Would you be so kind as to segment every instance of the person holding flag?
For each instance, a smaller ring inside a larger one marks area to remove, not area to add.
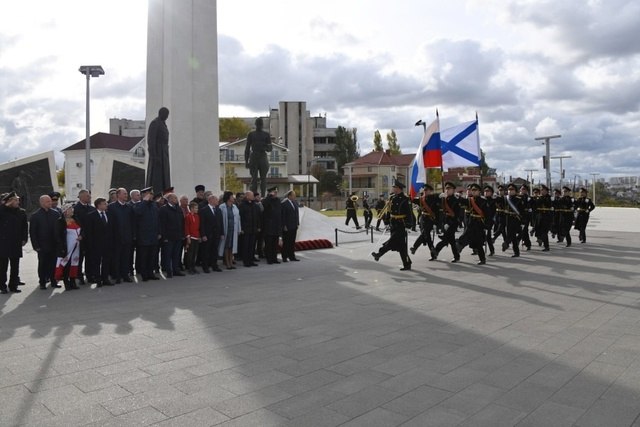
[[[432,231],[439,221],[440,205],[440,200],[438,195],[433,194],[433,188],[430,184],[425,184],[420,193],[419,197],[412,199],[413,203],[418,205],[420,213],[418,221],[420,228],[420,235],[416,240],[410,249],[411,254],[415,254],[416,250],[421,246],[426,244],[430,251],[432,257],[434,256],[435,248],[431,235]]]

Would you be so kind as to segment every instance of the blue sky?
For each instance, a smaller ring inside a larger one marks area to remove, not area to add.
[[[552,156],[572,155],[563,163],[568,176],[599,173],[603,176],[640,175],[640,90],[640,45],[636,42],[640,16],[640,3],[631,1],[461,1],[376,0],[304,2],[294,1],[218,0],[220,115],[263,115],[280,100],[304,100],[313,115],[326,113],[331,126],[357,127],[362,153],[370,151],[373,131],[395,129],[404,153],[416,151],[422,129],[412,126],[419,118],[430,122],[439,108],[442,128],[473,119],[477,110],[480,120],[480,138],[488,163],[506,176],[526,176],[525,169],[540,169],[544,147],[533,141],[536,136],[561,133],[564,137],[552,143]],[[99,63],[108,74],[92,81],[92,132],[107,131],[109,117],[144,118],[146,51],[146,1],[113,0],[106,2],[24,0],[6,4],[0,17],[0,162],[69,145],[84,137],[84,78],[77,70],[80,64]]]

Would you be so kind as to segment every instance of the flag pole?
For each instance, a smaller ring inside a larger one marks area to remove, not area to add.
[[[479,158],[480,183],[480,188],[484,187],[483,180],[482,156],[482,153],[480,149],[479,130],[479,125],[478,114],[476,110],[476,128],[477,142]]]
[[[436,108],[436,119],[438,123],[438,132],[440,140],[440,154],[441,158],[440,162],[441,180],[441,188],[443,193],[445,191],[444,184],[444,173],[443,169],[442,152],[442,145],[441,147],[442,141],[440,135],[440,130],[439,115],[438,108]]]

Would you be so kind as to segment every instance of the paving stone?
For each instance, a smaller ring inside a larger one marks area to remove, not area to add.
[[[307,427],[311,426],[318,427],[331,427],[343,425],[345,422],[349,421],[350,418],[342,414],[335,412],[324,407],[291,420],[285,425],[288,427]]]
[[[584,413],[584,409],[572,407],[551,402],[545,402],[532,412],[525,418],[516,425],[519,427],[536,427],[540,426],[551,427],[557,427],[572,426],[580,417]]]
[[[272,427],[285,426],[287,422],[287,419],[264,408],[231,420],[218,424],[222,427]]]
[[[344,398],[343,394],[324,387],[293,396],[290,398],[268,406],[267,409],[289,419],[293,419],[314,411],[316,408],[326,406],[335,401]]]
[[[483,426],[491,427],[514,426],[526,416],[526,413],[502,406],[494,404],[489,404],[484,409],[468,418],[462,423],[459,425],[464,426],[472,426],[476,427]]]
[[[207,427],[223,423],[229,419],[228,417],[209,407],[206,407],[175,417],[162,421],[156,424],[159,427],[182,427],[186,426],[193,427]]]
[[[355,427],[359,426],[364,427],[390,427],[397,426],[406,421],[407,417],[381,408],[377,408],[352,420],[342,425],[345,427]]]
[[[235,418],[284,400],[292,396],[276,387],[268,387],[257,391],[230,398],[213,404],[213,408],[231,418]]]
[[[330,409],[351,417],[356,417],[365,413],[394,399],[402,394],[402,393],[374,385],[361,390],[326,406]]]
[[[427,386],[421,386],[393,400],[382,405],[383,408],[387,409],[399,414],[405,415],[409,418],[413,417],[436,405],[442,401],[452,396],[451,392]]]

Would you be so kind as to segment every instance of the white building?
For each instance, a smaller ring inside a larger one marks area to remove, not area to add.
[[[102,159],[112,159],[144,164],[145,153],[143,137],[133,137],[114,135],[100,132],[91,136],[91,181],[94,187],[97,180],[97,172],[102,169],[100,164]],[[65,192],[67,200],[76,200],[79,190],[86,188],[85,141],[84,139],[62,150],[65,157],[64,167],[65,171]]]
[[[110,128],[109,133],[115,135],[125,136],[132,137],[144,137],[146,133],[145,124],[145,120],[132,120],[128,119],[110,118]]]

